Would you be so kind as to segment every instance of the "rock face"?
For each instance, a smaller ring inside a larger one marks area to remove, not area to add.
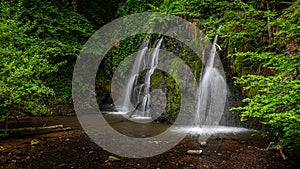
[[[167,102],[166,93],[161,89],[156,89],[151,92],[150,107],[151,116],[153,120],[155,120],[166,112],[166,106]]]

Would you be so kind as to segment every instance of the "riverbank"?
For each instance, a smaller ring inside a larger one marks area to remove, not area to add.
[[[167,168],[225,168],[273,168],[300,168],[299,157],[299,153],[295,151],[285,152],[289,157],[285,162],[278,151],[274,150],[265,151],[269,141],[259,137],[225,138],[212,138],[207,141],[207,147],[202,147],[196,142],[197,138],[193,136],[188,136],[172,149],[162,154],[150,158],[138,159],[119,157],[104,150],[90,140],[90,139],[80,127],[75,117],[62,117],[47,122],[50,124],[55,123],[64,123],[64,126],[69,126],[74,128],[73,130],[25,137],[26,138],[11,138],[0,140],[1,144],[5,149],[0,155],[0,168],[113,168],[159,168],[163,169]],[[191,149],[203,149],[203,155],[190,155],[185,152]],[[30,143],[33,139],[39,140],[40,144],[36,146],[31,146]],[[108,156],[115,156],[119,158],[119,161],[109,161]],[[139,151],[143,151],[142,146]]]

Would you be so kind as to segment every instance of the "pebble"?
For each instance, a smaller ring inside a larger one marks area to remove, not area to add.
[[[110,156],[109,155],[108,160],[112,162],[115,161],[120,161],[120,159],[114,156]]]
[[[17,150],[13,153],[17,155],[22,155],[23,154],[22,151]]]
[[[196,154],[201,155],[203,153],[202,150],[188,150],[187,153],[190,154]]]
[[[200,141],[200,146],[202,147],[206,147],[207,146],[207,142],[205,141]]]
[[[40,144],[40,142],[38,140],[35,139],[31,140],[30,146],[31,145],[32,146],[36,146]]]

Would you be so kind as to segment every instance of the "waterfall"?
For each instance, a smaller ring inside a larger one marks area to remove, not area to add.
[[[125,86],[126,91],[125,92],[121,111],[125,111],[128,112],[130,118],[151,118],[150,111],[149,113],[150,107],[150,87],[151,77],[158,65],[158,60],[159,52],[163,39],[164,38],[160,38],[154,46],[154,50],[149,55],[148,48],[148,41],[144,41],[140,48],[139,52],[137,54],[129,77],[130,77]],[[147,68],[147,70],[143,84],[139,84],[140,73]]]
[[[219,70],[215,67],[216,47],[217,35],[216,35],[213,42],[209,55],[207,62],[202,63],[206,63],[203,76],[199,82],[199,86],[197,94],[196,113],[196,117],[194,123],[195,127],[210,126],[216,126],[219,122],[224,110],[227,93],[227,87],[226,82],[224,77]]]
[[[195,113],[192,117],[191,125],[183,126],[179,126],[173,129],[173,131],[181,133],[187,132],[187,133],[199,135],[199,142],[207,140],[210,136],[215,135],[226,134],[233,133],[252,132],[253,130],[240,127],[224,125],[223,126],[219,124],[223,116],[226,109],[226,105],[227,97],[229,94],[227,90],[227,86],[221,62],[217,55],[216,49],[219,47],[216,42],[217,42],[218,35],[215,35],[213,43],[207,56],[202,60],[203,69],[202,77],[200,77],[199,83],[196,95],[195,109]],[[221,27],[221,25],[218,29],[218,32]]]
[[[137,83],[137,81],[139,77],[139,72],[143,70],[145,67],[145,66],[144,62],[146,53],[148,49],[148,45],[149,41],[144,40],[141,46],[139,51],[136,56],[136,58],[132,69],[130,74],[130,78],[126,85],[125,83],[126,88],[124,97],[123,102],[121,107],[121,111],[125,111],[128,112],[133,110],[134,108],[132,104],[131,103],[131,98],[133,91],[133,90]]]
[[[146,117],[151,118],[151,116],[149,112],[150,106],[150,87],[151,77],[157,67],[158,63],[158,61],[159,51],[163,40],[163,36],[162,38],[160,38],[156,45],[155,44],[154,50],[150,55],[149,59],[148,60],[148,67],[146,68],[150,69],[146,72],[146,74],[143,86],[144,87],[143,98],[140,102],[141,102],[140,106],[140,111],[132,116],[133,118],[138,117]],[[139,108],[138,105],[137,108]],[[140,97],[139,95],[138,98]]]

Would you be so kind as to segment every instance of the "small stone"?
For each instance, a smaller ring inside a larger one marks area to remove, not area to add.
[[[200,146],[202,147],[206,147],[207,146],[207,142],[205,141],[200,141]]]
[[[216,155],[220,156],[223,154],[219,153]]]
[[[17,150],[13,153],[17,155],[22,155],[23,154],[22,151],[18,150]]]
[[[40,144],[40,142],[38,140],[34,139],[32,140],[31,141],[31,146],[36,146]]]
[[[188,150],[187,152],[188,154],[192,154],[201,155],[202,154],[202,150]]]
[[[110,156],[109,155],[108,160],[112,162],[116,161],[120,161],[120,159],[114,156]]]
[[[67,164],[61,164],[57,166],[60,167],[58,168],[63,167]]]
[[[16,160],[12,160],[12,163],[16,163],[18,161]]]
[[[27,155],[26,160],[29,160],[30,158],[30,156],[28,156]]]
[[[87,153],[91,154],[95,152],[94,151],[90,151]]]

